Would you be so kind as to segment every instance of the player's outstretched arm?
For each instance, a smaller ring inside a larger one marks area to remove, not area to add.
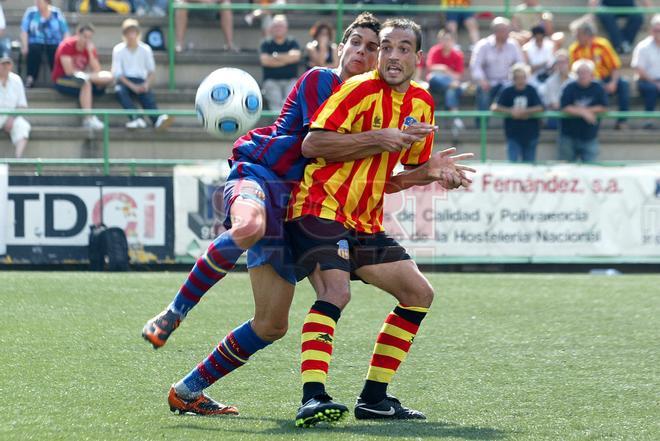
[[[385,187],[385,193],[394,193],[418,185],[422,186],[427,185],[433,182],[438,182],[445,188],[449,190],[461,187],[469,187],[473,181],[467,176],[467,172],[474,173],[477,171],[469,166],[458,164],[458,161],[473,159],[474,153],[467,153],[455,155],[456,148],[449,148],[432,155],[426,163],[413,169],[407,170],[392,177],[387,183]]]
[[[398,152],[409,147],[414,143],[424,138],[438,128],[429,124],[419,123],[403,131],[397,128],[390,128],[366,131],[359,133],[342,133],[326,130],[313,130],[308,133],[302,145],[302,155],[308,158],[322,158],[329,162],[347,162],[386,152]]]

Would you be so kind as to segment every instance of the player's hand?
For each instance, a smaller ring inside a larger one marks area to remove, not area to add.
[[[427,164],[427,175],[431,180],[439,182],[447,190],[462,187],[468,188],[473,181],[467,176],[467,172],[476,173],[476,170],[468,166],[458,164],[458,161],[472,159],[475,155],[472,153],[467,153],[455,155],[456,148],[449,148],[432,155]]]
[[[384,151],[391,152],[399,152],[410,147],[414,143],[424,138],[434,130],[423,127],[417,127],[413,128],[415,125],[409,127],[404,131],[397,128],[390,128],[382,129],[376,132],[378,136],[378,144]]]

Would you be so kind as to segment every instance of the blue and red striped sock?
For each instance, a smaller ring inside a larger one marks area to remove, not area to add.
[[[185,395],[198,395],[200,392],[237,368],[245,364],[251,355],[272,343],[261,339],[254,331],[251,326],[251,322],[247,321],[229,333],[218,345],[211,354],[179,382],[174,386],[178,393]]]
[[[168,308],[183,318],[197,304],[205,293],[234,268],[236,262],[245,250],[236,245],[229,231],[226,231],[216,238],[204,254],[199,258]]]

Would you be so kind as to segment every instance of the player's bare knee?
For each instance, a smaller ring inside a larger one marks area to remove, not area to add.
[[[247,213],[240,219],[233,221],[232,232],[232,236],[237,245],[243,249],[247,249],[251,247],[263,237],[265,233],[266,225],[265,221],[260,213],[255,210],[254,212]]]
[[[263,340],[273,342],[282,338],[285,336],[288,330],[288,322],[282,322],[267,320],[260,320],[254,319],[252,326],[256,334]]]
[[[434,291],[431,285],[427,283],[428,284],[422,284],[404,292],[400,293],[396,296],[400,303],[411,306],[430,307],[434,298]]]

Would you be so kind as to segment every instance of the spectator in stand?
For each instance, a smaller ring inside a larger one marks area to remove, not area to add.
[[[6,27],[6,21],[2,5],[0,5],[0,51],[9,53],[11,50],[11,40],[5,35]]]
[[[155,79],[155,62],[151,48],[140,40],[140,30],[138,21],[134,19],[125,19],[122,25],[123,42],[118,44],[113,48],[112,59],[112,73],[116,82],[115,90],[117,98],[124,109],[135,109],[133,98],[137,98],[144,109],[157,109],[155,98],[151,90],[151,86]],[[156,130],[165,130],[172,124],[173,118],[165,114],[149,116]],[[129,117],[129,122],[126,123],[126,128],[131,129],[146,128],[147,124],[144,119],[134,114]]]
[[[607,95],[601,84],[594,80],[595,64],[590,59],[579,59],[573,63],[572,70],[578,79],[567,84],[562,93],[560,101],[561,110],[575,117],[563,119],[560,125],[559,153],[560,160],[592,162],[596,161],[599,153],[598,132],[599,127],[598,114],[606,111],[607,101]]]
[[[477,110],[488,110],[493,100],[509,77],[510,68],[516,63],[523,61],[522,53],[517,43],[509,37],[510,31],[510,21],[503,17],[496,17],[491,24],[493,34],[480,40],[475,47],[470,62],[470,69],[473,81],[477,83]]]
[[[437,35],[437,44],[430,48],[426,60],[426,68],[428,72],[427,79],[430,91],[435,94],[440,94],[444,95],[444,103],[446,108],[451,111],[456,111],[459,107],[459,103],[462,91],[461,86],[461,81],[464,71],[464,56],[462,51],[456,45],[452,34],[444,30],[440,30]],[[454,137],[464,128],[464,124],[460,118],[454,118],[453,122],[452,133]]]
[[[238,52],[241,50],[234,44],[233,35],[233,15],[231,10],[222,10],[220,13],[220,23],[222,31],[224,35],[225,41],[223,48],[226,51]],[[176,52],[182,52],[185,48],[185,35],[187,30],[188,20],[188,10],[184,9],[177,9],[175,13],[176,43],[175,48]],[[230,0],[187,0],[188,2],[197,3],[212,3],[231,4]],[[185,2],[182,0],[171,0],[177,2]]]
[[[61,93],[66,95],[78,97],[80,105],[83,110],[92,110],[93,96],[103,95],[106,87],[113,81],[112,73],[108,71],[103,71],[99,62],[97,52],[93,42],[94,28],[91,24],[80,24],[77,29],[76,35],[64,39],[56,51],[52,76],[55,89]],[[88,116],[83,119],[83,127],[101,131],[105,125],[95,116]]]
[[[451,33],[455,41],[458,41],[458,32],[459,26],[463,25],[468,32],[469,38],[472,45],[475,45],[479,40],[479,28],[474,12],[455,12],[447,11],[446,16],[445,29]],[[467,7],[471,6],[471,0],[442,0],[442,5],[449,7]]]
[[[511,18],[511,25],[512,31],[511,36],[522,46],[532,38],[532,35],[530,31],[532,28],[541,24],[542,20],[543,11],[541,6],[539,0],[524,0],[516,9],[516,11]],[[534,12],[526,12],[528,11],[536,11]]]
[[[58,46],[64,38],[69,37],[69,29],[64,15],[59,8],[52,6],[50,0],[36,0],[35,5],[26,9],[21,24],[21,52],[27,59],[27,73],[25,84],[26,88],[31,88],[38,76],[44,53],[47,57],[49,66],[52,73],[55,54]]]
[[[156,17],[165,17],[167,14],[168,0],[134,0],[133,3],[135,10],[135,14],[140,17],[146,15]]]
[[[263,68],[263,94],[268,104],[270,110],[280,111],[288,94],[295,84],[298,75],[297,70],[301,57],[301,51],[298,42],[288,35],[288,26],[286,17],[282,15],[275,15],[269,29],[269,37],[262,42],[260,48],[260,63]]]
[[[644,19],[643,14],[613,14],[606,13],[597,15],[601,23],[609,35],[609,39],[618,53],[631,53],[636,36],[642,26]],[[594,7],[598,6],[609,7],[636,7],[636,0],[589,0],[589,5]],[[617,23],[618,19],[625,19],[625,25],[621,29]],[[649,0],[641,0],[645,7],[653,6]]]
[[[305,51],[305,66],[307,70],[316,67],[328,67],[332,68],[337,67],[338,62],[337,53],[337,46],[334,42],[334,30],[326,21],[317,21],[310,30],[311,41],[306,44]]]
[[[650,35],[640,42],[635,48],[632,58],[631,65],[635,70],[638,77],[638,86],[640,94],[643,98],[645,111],[654,111],[657,99],[660,94],[660,14],[657,14],[652,17],[650,28]],[[653,122],[646,122],[644,128],[649,129],[655,128]]]
[[[560,100],[563,89],[572,79],[570,75],[570,67],[568,54],[566,50],[561,49],[555,53],[555,61],[552,68],[551,73],[547,80],[540,85],[538,91],[546,108],[550,110],[556,111],[560,110]],[[556,118],[548,118],[546,128],[553,130],[557,128],[558,123]]]
[[[569,49],[569,55],[571,63],[579,59],[589,59],[595,63],[595,69],[594,73],[596,79],[602,81],[604,89],[609,95],[616,94],[620,111],[628,111],[630,100],[630,87],[628,81],[621,76],[620,72],[621,62],[619,57],[607,39],[595,36],[595,29],[593,24],[586,20],[578,26],[576,32],[577,41],[572,44]],[[627,128],[624,118],[617,120],[615,128],[619,131]]]
[[[512,162],[534,162],[536,158],[536,149],[538,144],[541,119],[537,118],[529,118],[535,113],[542,112],[544,108],[536,89],[527,82],[530,74],[530,68],[524,63],[515,63],[511,69],[512,84],[504,87],[491,107],[492,111],[506,114],[504,129],[507,142],[508,159]]]
[[[554,63],[554,44],[545,34],[545,29],[540,25],[532,27],[532,39],[525,44],[522,49],[525,61],[530,67],[532,75],[529,80],[532,85],[537,88],[546,80],[549,75],[549,71]]]
[[[13,62],[9,53],[4,53],[0,55],[0,109],[11,110],[22,108],[27,108],[27,101],[24,87],[20,76],[12,72]],[[21,116],[16,116],[0,115],[0,127],[10,135],[11,140],[15,147],[15,153],[17,158],[22,157],[28,142],[31,127],[28,121]]]

